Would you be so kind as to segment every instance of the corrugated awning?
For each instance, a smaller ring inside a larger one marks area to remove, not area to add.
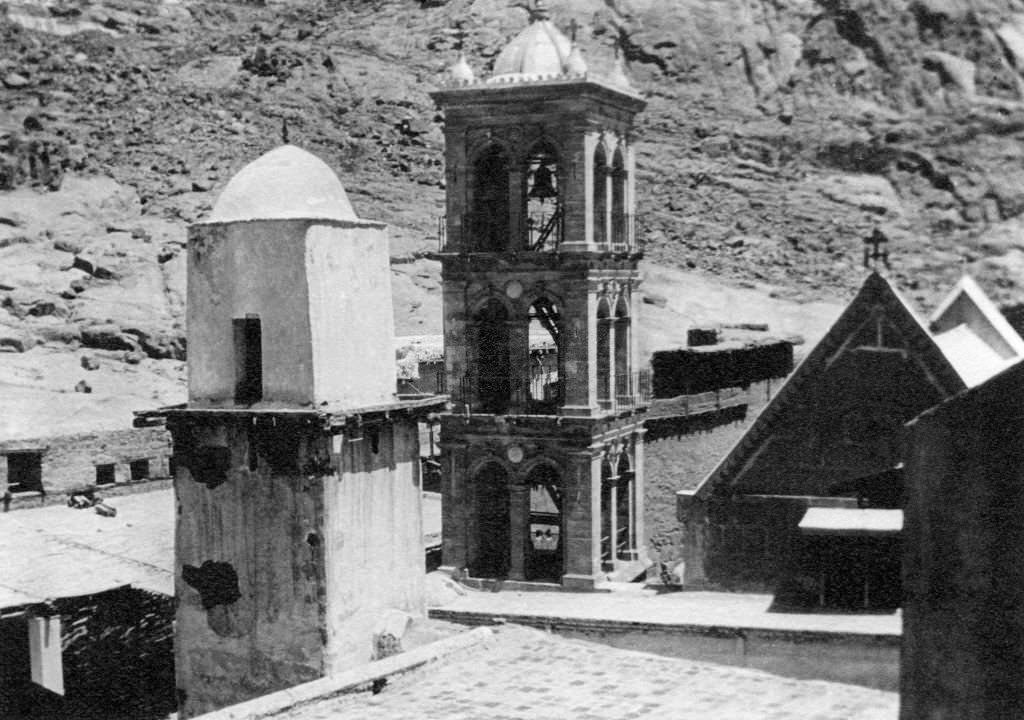
[[[807,510],[799,524],[801,533],[807,535],[838,536],[854,537],[859,536],[895,536],[901,533],[903,526],[903,511],[896,509],[871,509],[812,507]]]

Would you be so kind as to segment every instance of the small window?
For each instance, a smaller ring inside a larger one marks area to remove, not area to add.
[[[7,454],[8,484],[9,493],[30,492],[42,492],[43,488],[41,476],[41,453],[31,452]]]
[[[129,462],[130,475],[131,481],[139,481],[148,479],[150,476],[150,463],[148,459],[140,459]]]
[[[96,485],[107,485],[115,483],[115,464],[100,464],[96,466]]]
[[[242,405],[250,405],[262,399],[262,350],[261,325],[259,317],[250,315],[242,319],[233,319],[236,377],[235,402]]]

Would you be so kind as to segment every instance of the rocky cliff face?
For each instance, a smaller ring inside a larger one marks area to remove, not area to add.
[[[505,41],[525,23],[525,12],[498,0],[243,3],[133,0],[7,2],[0,28],[0,310],[0,383],[33,352],[95,352],[112,368],[153,364],[179,375],[184,348],[182,317],[184,226],[206,213],[221,186],[241,165],[281,142],[283,132],[337,168],[360,215],[390,223],[399,333],[439,332],[438,267],[423,255],[435,247],[436,218],[444,206],[440,119],[426,94],[454,55],[456,23],[463,23],[470,64],[485,72]],[[925,308],[967,268],[1002,302],[1020,302],[1024,250],[1024,74],[1024,7],[1012,0],[564,0],[549,3],[563,28],[575,21],[588,62],[597,67],[610,62],[615,44],[623,48],[631,76],[650,100],[640,132],[638,224],[658,279],[647,287],[672,301],[657,321],[659,342],[675,339],[663,329],[716,318],[680,287],[695,278],[739,284],[782,302],[834,301],[848,296],[863,278],[862,240],[879,227],[890,240],[891,277]],[[747,305],[743,321],[769,320]]]

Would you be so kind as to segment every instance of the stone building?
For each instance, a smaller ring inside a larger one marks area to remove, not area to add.
[[[902,462],[903,424],[930,407],[980,382],[1024,357],[1024,343],[972,281],[962,280],[927,323],[921,321],[883,277],[873,272],[835,324],[803,361],[728,454],[698,487],[678,492],[678,516],[684,531],[686,585],[745,590],[773,590],[780,604],[837,606],[850,608],[895,607],[900,603],[900,539],[907,484]]]
[[[385,225],[357,218],[337,177],[323,161],[288,144],[266,154],[234,175],[217,201],[209,219],[190,228],[188,247],[188,404],[162,410],[174,442],[176,504],[176,675],[181,717],[188,717],[320,677],[372,658],[374,625],[388,608],[422,614],[424,577],[420,505],[418,419],[444,405],[440,396],[397,397],[388,248]]]
[[[106,495],[117,494],[138,483],[169,477],[171,449],[168,434],[161,428],[136,428],[130,429],[81,433],[66,435],[0,440],[0,494],[4,509],[35,506],[65,499],[70,494],[97,489]]]
[[[900,690],[900,720],[932,720],[940,717],[967,720],[1020,717],[1024,703],[1024,683],[1020,682],[1024,659],[1024,452],[1024,366],[1018,364],[981,385],[959,395],[920,416],[909,425],[907,458],[908,498],[905,529],[903,625]]]
[[[633,119],[646,103],[630,85],[619,63],[608,77],[591,73],[577,46],[558,30],[540,6],[531,11],[530,23],[498,55],[491,78],[479,82],[461,55],[445,87],[431,95],[445,115],[447,215],[441,255],[446,375],[454,410],[442,418],[445,565],[461,577],[557,583],[574,588],[592,588],[610,571],[636,575],[643,561],[643,412],[648,394],[645,374],[638,372],[636,337],[640,252],[635,233]],[[554,351],[539,362],[530,356],[531,337],[547,336]]]

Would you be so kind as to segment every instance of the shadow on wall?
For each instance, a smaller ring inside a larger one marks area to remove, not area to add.
[[[22,615],[0,619],[0,717],[11,720],[162,720],[175,711],[173,641],[173,599],[127,587],[94,595],[60,599],[52,602],[53,610],[61,616],[65,696],[60,696],[32,683],[27,617]]]

